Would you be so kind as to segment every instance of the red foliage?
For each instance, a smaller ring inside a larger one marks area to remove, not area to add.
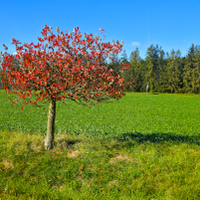
[[[52,28],[46,25],[42,31],[42,37],[37,39],[40,41],[36,44],[30,43],[21,44],[17,39],[12,39],[13,43],[16,47],[16,55],[8,54],[6,51],[3,55],[3,61],[2,65],[3,69],[2,73],[6,91],[9,93],[13,93],[18,95],[20,99],[25,99],[35,94],[36,98],[35,102],[29,101],[28,102],[34,105],[41,100],[51,100],[49,99],[61,100],[70,99],[81,102],[98,102],[112,98],[120,98],[124,93],[123,79],[118,74],[114,74],[113,70],[102,66],[103,61],[112,54],[117,54],[121,52],[123,42],[105,42],[98,36],[95,37],[91,34],[82,34],[79,30],[79,28],[75,28],[72,33],[65,32],[60,32],[58,27],[56,28],[57,34],[52,33]],[[104,32],[104,30],[100,28],[100,32]],[[19,67],[15,67],[17,62]],[[123,70],[129,67],[128,65]],[[4,45],[6,50],[8,48]]]

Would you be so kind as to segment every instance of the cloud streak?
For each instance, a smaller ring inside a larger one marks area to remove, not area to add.
[[[130,44],[133,46],[139,46],[140,44],[140,42],[135,41]]]

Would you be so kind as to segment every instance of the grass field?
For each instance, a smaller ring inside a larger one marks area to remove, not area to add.
[[[114,103],[104,103],[91,108],[84,107],[71,102],[66,102],[67,106],[59,101],[57,105],[55,150],[48,152],[44,151],[43,141],[46,129],[48,106],[40,107],[27,106],[25,110],[21,110],[21,106],[12,106],[8,100],[5,92],[0,92],[0,195],[0,199],[182,199],[200,199],[200,193],[200,119],[200,96],[194,95],[174,95],[166,94],[152,95],[129,93],[120,100]]]

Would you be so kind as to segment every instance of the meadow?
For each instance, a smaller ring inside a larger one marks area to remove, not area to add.
[[[29,105],[22,111],[20,105],[14,106],[8,101],[6,92],[0,91],[0,199],[182,199],[200,199],[200,193],[200,123],[200,96],[196,95],[161,94],[128,93],[119,101],[100,104],[91,108],[68,101],[64,103],[58,101],[55,125],[55,147],[53,151],[45,152],[43,143],[46,131],[48,103],[41,107],[37,107]]]

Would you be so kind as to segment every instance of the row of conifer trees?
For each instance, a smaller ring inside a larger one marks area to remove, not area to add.
[[[111,62],[107,64],[107,68],[113,68],[116,73],[121,69],[123,62],[130,64],[131,68],[126,71],[123,76],[126,82],[136,79],[134,83],[126,86],[126,90],[132,92],[145,92],[148,83],[150,92],[173,93],[200,93],[200,46],[196,46],[192,44],[188,51],[186,56],[182,58],[180,50],[175,51],[173,50],[169,53],[165,53],[162,47],[151,45],[147,50],[146,57],[143,59],[140,57],[138,47],[131,54],[129,60],[125,51],[122,54],[120,59],[115,58],[115,62]]]

